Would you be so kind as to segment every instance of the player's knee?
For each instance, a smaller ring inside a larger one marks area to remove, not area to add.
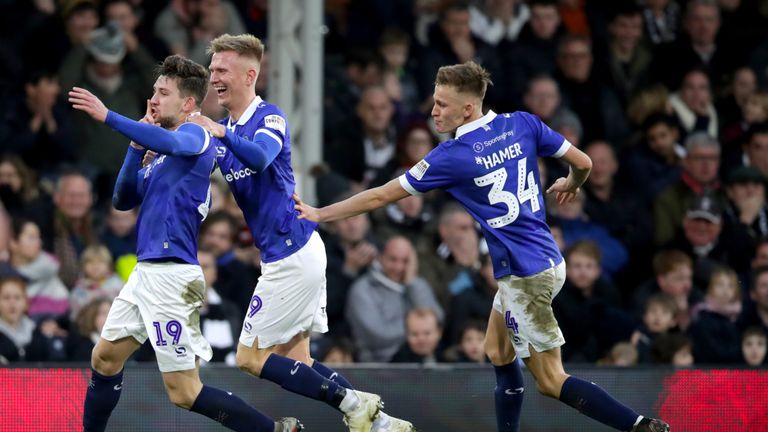
[[[245,352],[239,350],[236,354],[235,362],[237,367],[241,370],[251,375],[256,376],[260,376],[263,364],[263,362],[260,357],[256,355],[251,351]]]
[[[486,341],[484,347],[485,352],[492,364],[497,365],[503,365],[511,363],[515,358],[515,354],[514,350],[510,347],[499,347],[497,344]]]
[[[173,387],[167,385],[167,392],[169,399],[172,403],[178,407],[186,410],[190,410],[195,402],[196,396],[186,389]]]
[[[111,376],[117,374],[122,369],[123,365],[118,362],[110,352],[98,345],[92,350],[91,361],[91,367],[100,374],[106,376]]]

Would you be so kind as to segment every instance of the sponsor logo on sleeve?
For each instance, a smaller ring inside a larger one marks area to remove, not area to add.
[[[265,126],[278,131],[285,135],[285,119],[278,115],[269,115],[264,118]]]
[[[423,176],[427,171],[430,166],[431,165],[423,159],[412,167],[408,172],[417,180],[422,180]]]

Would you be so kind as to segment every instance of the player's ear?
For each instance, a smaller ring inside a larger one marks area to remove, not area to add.
[[[189,96],[184,99],[183,107],[183,111],[187,113],[190,113],[198,110],[198,106],[194,98],[195,97]]]

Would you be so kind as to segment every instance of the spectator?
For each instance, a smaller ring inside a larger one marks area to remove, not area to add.
[[[201,64],[207,64],[209,59],[206,49],[211,41],[218,36],[225,34],[235,35],[245,33],[245,26],[235,6],[226,0],[173,0],[158,16],[155,22],[154,32],[167,46],[172,54],[179,54]],[[106,106],[113,106],[105,102]]]
[[[763,92],[755,92],[745,97],[746,99],[741,108],[740,116],[736,121],[725,128],[722,135],[722,140],[724,152],[724,168],[728,169],[735,166],[741,166],[744,162],[744,148],[751,137],[750,131],[762,124],[768,121],[768,94]]]
[[[612,276],[621,270],[627,262],[629,256],[626,247],[617,239],[612,236],[605,227],[589,220],[584,210],[586,197],[584,192],[579,192],[572,201],[560,204],[549,195],[548,208],[562,230],[566,246],[569,246],[580,240],[592,240],[597,244],[602,256],[600,264],[603,270],[608,276]]]
[[[678,91],[669,96],[669,104],[678,123],[682,128],[683,135],[688,135],[698,131],[703,132],[716,139],[719,133],[719,125],[718,114],[713,103],[712,92],[709,78],[701,69],[692,69],[685,74]]]
[[[647,301],[653,294],[661,292],[674,299],[677,311],[675,319],[677,326],[682,330],[687,329],[690,321],[690,305],[698,303],[702,297],[701,293],[693,287],[693,263],[690,257],[684,253],[676,250],[668,250],[657,253],[653,258],[654,278],[642,284],[637,290],[634,297],[634,307],[638,315],[642,315]]]
[[[111,204],[107,210],[106,223],[100,238],[116,261],[121,257],[127,255],[135,255],[137,238],[136,226],[138,211],[136,208],[127,211],[117,210]]]
[[[508,90],[513,103],[518,105],[526,86],[530,84],[533,77],[541,75],[553,75],[556,70],[556,59],[559,40],[566,33],[562,27],[556,0],[535,0],[528,2],[531,13],[529,21],[522,29],[516,42],[507,47],[502,44],[500,51],[503,68],[508,75]]]
[[[664,113],[657,113],[649,116],[642,125],[643,139],[638,145],[628,150],[626,157],[622,159],[623,176],[631,187],[640,197],[644,203],[652,203],[661,192],[679,181],[682,171],[681,165],[686,153],[685,149],[679,144],[680,133],[677,124],[673,118]]]
[[[747,328],[743,333],[741,341],[741,351],[744,361],[748,366],[755,367],[759,367],[765,363],[768,341],[768,337],[764,329],[757,326]]]
[[[73,320],[75,319],[83,307],[98,298],[108,299],[110,302],[116,298],[124,285],[123,281],[114,271],[114,264],[112,256],[107,248],[101,245],[93,245],[86,248],[81,256],[81,275],[71,292],[70,299],[70,314]]]
[[[103,15],[103,21],[108,22],[112,21],[116,22],[123,33],[125,46],[127,53],[133,53],[134,55],[143,57],[145,61],[154,62],[154,59],[164,59],[169,54],[168,49],[162,41],[157,38],[154,34],[147,32],[143,34],[139,34],[140,28],[143,18],[147,18],[137,8],[137,3],[131,0],[106,0],[101,2],[101,7]],[[129,73],[144,74],[150,72],[145,70],[134,70]]]
[[[749,237],[737,238],[737,232],[726,233],[723,229],[722,211],[714,196],[710,194],[704,194],[695,198],[683,219],[683,231],[672,244],[673,248],[681,250],[694,258],[694,284],[698,286],[705,286],[713,270],[724,263],[742,271],[746,269],[747,262],[741,262],[746,256],[743,251],[745,245],[750,243]]]
[[[515,42],[524,25],[528,22],[531,14],[528,5],[520,0],[486,0],[478,4],[474,4],[469,7],[470,17],[469,25],[473,35],[491,46],[495,47],[503,41]]]
[[[360,121],[358,126],[344,128],[347,132],[339,137],[335,143],[325,149],[325,159],[333,170],[355,183],[359,187],[364,189],[376,178],[379,173],[395,156],[396,147],[395,143],[396,131],[392,121],[394,112],[394,108],[385,89],[379,86],[365,88],[361,96],[356,111]]]
[[[39,319],[50,317],[63,317],[69,309],[68,292],[66,287],[58,276],[59,264],[54,257],[42,250],[41,243],[40,229],[35,222],[25,219],[17,218],[12,221],[12,237],[10,243],[10,263],[27,281],[25,289],[25,295],[28,306],[27,312],[32,318]]]
[[[680,24],[680,8],[678,4],[675,0],[646,0],[643,12],[643,16],[645,23],[645,33],[652,44],[657,45],[674,42],[678,36]]]
[[[30,218],[39,224],[46,220],[51,211],[50,204],[44,200],[34,178],[34,174],[18,156],[10,154],[0,156],[0,203],[11,216]]]
[[[597,365],[619,367],[630,367],[638,365],[638,351],[633,344],[626,342],[619,342],[611,348],[608,354],[599,361]]]
[[[568,345],[563,347],[562,356],[565,361],[583,361],[594,362],[617,341],[623,339],[625,335],[631,333],[632,323],[623,323],[616,320],[621,314],[616,310],[621,304],[619,292],[606,278],[602,277],[600,264],[601,256],[600,250],[594,242],[581,240],[574,243],[566,250],[565,258],[567,263],[566,274],[566,281],[559,295],[554,298],[553,307],[556,319],[560,324],[564,335],[569,341]]]
[[[43,246],[46,250],[53,251],[60,264],[59,271],[59,276],[67,287],[72,287],[79,275],[79,257],[86,246],[97,243],[97,236],[93,224],[94,216],[92,211],[93,201],[92,185],[89,179],[79,172],[69,171],[61,174],[58,179],[54,190],[53,199],[55,208],[50,217],[41,227]]]
[[[200,248],[210,251],[216,257],[217,273],[215,288],[222,297],[232,302],[240,308],[244,308],[249,303],[260,272],[252,266],[237,259],[235,251],[236,222],[229,214],[222,212],[216,212],[208,215],[201,225],[199,239]]]
[[[432,364],[444,361],[442,352],[439,348],[439,342],[442,336],[442,327],[435,310],[428,308],[416,308],[409,311],[406,317],[406,343],[401,346],[399,351],[394,355],[391,361],[395,363],[413,363]]]
[[[344,58],[343,64],[335,68],[333,63],[329,61],[328,69],[324,83],[324,113],[323,117],[326,142],[331,142],[335,135],[329,132],[343,130],[348,126],[350,108],[358,106],[363,89],[374,86],[382,86],[384,67],[381,59],[374,53],[367,49],[357,48],[349,48]]]
[[[647,363],[651,361],[651,349],[655,340],[661,335],[666,335],[676,330],[677,324],[676,320],[677,312],[677,306],[674,298],[664,293],[657,293],[648,298],[642,318],[642,325],[632,334],[631,341],[636,348],[638,353],[640,362]]]
[[[740,240],[742,253],[740,257],[734,260],[747,264],[756,252],[754,246],[759,239],[768,237],[768,205],[766,201],[765,189],[766,179],[758,169],[753,167],[738,167],[730,173],[726,187],[726,193],[728,197],[728,204],[724,210],[725,226],[726,233]],[[741,272],[746,271],[746,266],[736,269]]]
[[[502,73],[501,64],[494,49],[486,43],[472,34],[470,26],[470,10],[467,1],[452,2],[442,11],[438,24],[431,29],[429,35],[429,50],[425,50],[420,62],[420,87],[423,95],[431,94],[435,74],[440,66],[451,64],[462,63],[472,60],[486,68],[494,78],[494,88],[489,88],[485,100],[492,106],[498,102],[503,102],[505,73]]]
[[[56,322],[52,320],[46,320],[38,325],[25,313],[27,306],[26,283],[22,276],[4,264],[0,264],[0,364],[19,361],[62,361],[66,359],[66,354],[64,342],[65,332],[59,328]]]
[[[739,331],[736,325],[736,321],[741,311],[741,297],[736,273],[731,268],[720,268],[712,273],[704,301],[693,307],[693,316],[691,325],[688,330],[693,343],[693,354],[699,363],[708,364],[724,364],[737,363],[739,359]]]
[[[430,202],[425,202],[423,195],[411,195],[372,212],[371,216],[376,237],[384,241],[395,236],[401,235],[411,239],[417,249],[424,247],[428,241],[430,233],[434,233],[434,226],[433,222],[434,216]],[[400,170],[393,179],[399,177],[404,171]]]
[[[682,22],[683,34],[673,42],[661,45],[657,50],[651,70],[654,71],[654,81],[662,81],[670,88],[676,87],[688,71],[695,67],[701,68],[709,78],[709,82],[719,85],[719,80],[733,70],[734,66],[743,63],[740,47],[729,47],[718,43],[717,39],[721,22],[720,11],[717,0],[691,0],[687,2]]]
[[[75,318],[67,340],[67,356],[69,361],[86,362],[90,361],[93,348],[100,338],[101,331],[106,320],[112,301],[105,298],[95,298],[79,310]]]
[[[750,298],[753,303],[748,305],[743,311],[738,323],[740,328],[745,329],[751,326],[760,326],[768,333],[768,266],[759,266],[752,271],[752,275],[750,283]]]
[[[732,142],[733,138],[728,135],[726,142],[726,135],[731,127],[736,124],[740,123],[744,116],[747,101],[751,95],[755,94],[757,90],[757,80],[755,72],[749,67],[743,66],[735,70],[732,80],[729,84],[726,94],[720,96],[716,103],[718,113],[720,117],[719,122],[723,131],[723,146],[725,147]]]
[[[122,31],[118,28],[115,22],[93,31],[86,45],[72,48],[62,63],[59,73],[62,88],[69,89],[75,86],[89,89],[110,108],[130,118],[141,118],[145,110],[147,96],[146,89],[152,87],[154,83],[153,69],[155,65],[152,58],[139,56],[136,52],[127,52]],[[78,145],[74,152],[78,157],[77,161],[103,177],[96,183],[102,197],[110,196],[116,168],[122,165],[124,149],[128,142],[126,138],[102,123],[92,121],[85,113],[73,113],[72,118],[75,141]],[[103,143],[111,143],[107,147]]]
[[[419,95],[418,83],[412,69],[409,64],[410,44],[410,38],[407,33],[395,28],[391,28],[384,31],[379,40],[378,51],[383,60],[383,85],[389,96],[395,105],[395,115],[396,123],[401,126],[411,118],[428,109],[422,102]]]
[[[379,261],[364,275],[353,283],[346,304],[346,317],[350,326],[360,361],[368,362],[372,361],[389,362],[405,340],[406,336],[404,325],[406,315],[410,309],[422,307],[433,309],[439,322],[443,319],[443,311],[437,302],[431,289],[425,280],[418,276],[418,265],[415,252],[410,242],[405,237],[394,237],[386,243]]]
[[[444,355],[446,361],[461,363],[486,363],[486,356],[484,350],[484,345],[486,326],[484,322],[479,320],[471,320],[465,322],[460,332],[459,343],[448,349]]]
[[[455,203],[449,203],[444,206],[440,213],[438,220],[438,235],[435,241],[420,251],[420,258],[422,274],[433,290],[438,300],[445,310],[450,306],[452,298],[473,287],[475,276],[480,267],[480,240],[472,218],[462,207]]]
[[[642,42],[643,24],[640,7],[630,3],[629,5],[619,6],[608,26],[609,35],[607,56],[604,57],[605,65],[610,83],[622,102],[623,107],[627,106],[632,96],[640,89],[648,85],[649,81],[649,71],[652,60],[652,54]]]
[[[691,367],[694,363],[694,357],[692,351],[692,343],[690,339],[683,334],[677,333],[670,333],[672,334],[662,335],[655,340],[652,347],[652,354],[653,362],[657,364],[662,364],[671,365],[675,367],[682,368]]]
[[[348,324],[344,318],[348,294],[353,282],[368,271],[378,254],[377,239],[370,234],[370,222],[366,213],[330,223],[324,239],[326,247],[326,253],[328,261],[326,273],[327,281],[327,312],[330,331],[335,334],[349,334]]]
[[[481,259],[481,268],[474,278],[472,289],[468,289],[452,297],[449,309],[451,319],[446,324],[446,337],[448,344],[456,344],[461,342],[461,333],[466,323],[477,320],[483,321],[487,319],[488,312],[492,306],[498,287],[494,274],[490,255],[484,254]]]
[[[717,191],[720,187],[718,172],[720,161],[720,147],[718,142],[707,134],[700,132],[688,136],[685,141],[686,155],[682,162],[683,172],[679,181],[661,192],[654,202],[653,206],[654,216],[654,241],[657,246],[666,245],[674,239],[682,227],[681,223],[687,210],[696,196],[709,191]],[[724,199],[717,197],[722,205]]]
[[[558,49],[557,60],[558,70],[555,76],[559,83],[563,98],[563,103],[571,109],[579,116],[585,132],[584,138],[587,142],[599,139],[603,139],[613,142],[622,142],[628,135],[628,122],[618,96],[605,85],[595,66],[590,38],[583,36],[570,36],[562,39]]]
[[[768,178],[768,123],[760,123],[752,126],[749,131],[748,138],[745,143],[743,149],[742,165],[753,166],[761,171],[762,175]]]
[[[335,365],[349,364],[354,363],[354,345],[348,338],[334,338],[323,357],[322,363],[326,364]]]
[[[215,289],[218,275],[215,255],[201,248],[197,255],[206,283],[205,295],[206,299],[200,311],[200,324],[203,337],[210,342],[213,352],[211,362],[225,362],[231,366],[235,366],[235,354],[242,323],[242,308],[228,300],[221,297]]]
[[[26,75],[24,86],[24,99],[11,110],[2,130],[8,130],[8,136],[3,136],[0,131],[0,141],[4,141],[5,150],[20,156],[28,166],[41,173],[52,172],[62,164],[75,161],[75,151],[71,123],[70,112],[60,98],[61,89],[58,78],[53,72],[39,71]]]

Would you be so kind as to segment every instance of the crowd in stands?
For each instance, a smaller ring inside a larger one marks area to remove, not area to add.
[[[324,47],[323,163],[313,168],[320,206],[394,179],[448,137],[437,133],[430,119],[434,75],[440,66],[474,60],[492,72],[492,81],[484,105],[498,113],[522,110],[533,113],[591,157],[594,169],[577,200],[563,205],[546,196],[548,221],[567,262],[567,281],[552,305],[567,342],[562,351],[565,361],[620,366],[641,364],[765,366],[768,324],[768,5],[758,0],[325,0]],[[269,0],[36,0],[0,2],[0,245],[0,365],[22,361],[88,361],[111,304],[135,263],[137,209],[122,212],[111,207],[112,187],[129,141],[121,135],[69,108],[64,95],[71,86],[86,87],[117,112],[138,120],[152,91],[155,65],[168,54],[182,54],[207,66],[206,44],[219,34],[250,32],[266,41]],[[497,287],[486,244],[472,217],[444,193],[412,196],[373,212],[320,226],[328,257],[327,281],[329,334],[313,337],[313,356],[328,362],[485,362],[482,337]],[[213,361],[232,364],[243,317],[260,272],[259,253],[220,172],[212,176],[212,205],[199,235],[199,258],[208,287],[200,324],[214,351]],[[556,159],[539,160],[541,192],[568,169]],[[266,101],[269,58],[267,51],[257,88]],[[217,119],[226,115],[209,96],[203,113]],[[153,361],[152,349],[138,350],[135,361]]]

